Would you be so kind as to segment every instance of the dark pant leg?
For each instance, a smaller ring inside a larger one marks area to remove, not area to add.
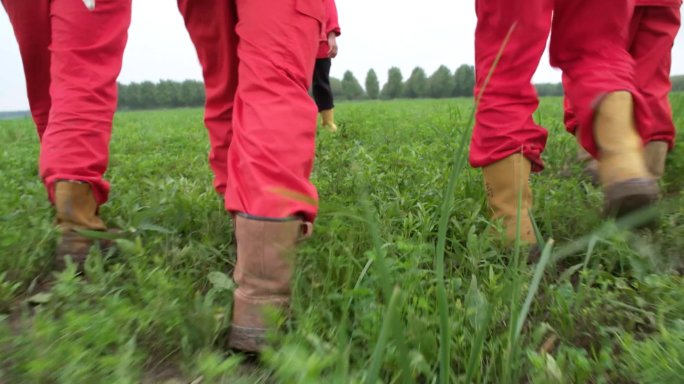
[[[333,97],[330,81],[331,58],[325,59],[316,59],[312,88],[314,99],[318,108],[319,112],[332,109],[334,108]]]

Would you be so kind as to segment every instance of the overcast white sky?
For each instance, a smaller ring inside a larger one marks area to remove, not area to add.
[[[382,84],[385,80],[389,67],[398,66],[406,78],[415,66],[422,66],[429,75],[443,63],[453,69],[464,63],[474,64],[473,36],[476,20],[473,0],[423,0],[411,6],[397,6],[396,0],[336,0],[343,34],[339,39],[340,52],[332,67],[332,75],[340,78],[346,69],[352,70],[362,84],[369,69],[374,67]],[[186,31],[174,0],[133,0],[133,18],[120,81],[124,83],[166,79],[176,80],[193,79],[201,80],[201,71],[194,49]],[[28,109],[23,72],[17,45],[6,13],[0,9],[0,111],[23,110]],[[560,81],[560,73],[548,66],[548,56],[545,55],[534,79],[535,83]],[[684,74],[684,40],[680,36],[673,51],[672,74]]]

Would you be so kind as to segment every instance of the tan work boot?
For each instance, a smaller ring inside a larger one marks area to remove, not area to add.
[[[531,171],[531,162],[521,154],[514,154],[496,163],[483,167],[483,173],[488,205],[491,211],[493,219],[503,219],[507,239],[510,245],[514,243],[517,235],[517,219],[518,211],[520,212],[520,244],[533,245],[537,243],[533,225],[530,219],[528,209],[533,206],[533,195],[528,183]],[[522,206],[518,209],[519,194],[522,186]]]
[[[645,158],[647,167],[652,176],[657,180],[661,179],[664,173],[665,169],[666,158],[669,150],[669,143],[662,141],[652,141],[645,145]]]
[[[634,107],[631,93],[623,91],[609,93],[602,101],[596,113],[594,124],[594,134],[600,157],[599,173],[605,196],[605,213],[619,217],[653,204],[658,199],[659,189],[657,183],[650,174],[646,166],[642,141],[636,129],[634,118]]]
[[[265,318],[267,308],[288,309],[291,297],[291,281],[294,271],[296,245],[302,234],[311,234],[311,223],[305,223],[301,219],[285,220],[254,219],[238,213],[235,217],[235,232],[237,240],[237,261],[234,273],[234,279],[238,287],[234,293],[233,322],[229,342],[230,348],[246,352],[259,353],[264,345],[264,338],[268,330],[268,325]]]
[[[322,125],[323,127],[327,127],[329,132],[335,132],[339,129],[338,128],[334,122],[334,109],[328,109],[330,110],[325,110],[320,112],[322,120]]]
[[[113,244],[110,240],[95,240],[86,237],[73,230],[107,231],[106,226],[98,214],[98,205],[89,183],[74,181],[57,181],[55,187],[56,228],[62,233],[56,252],[56,270],[63,270],[66,266],[65,259],[68,254],[74,263],[78,264],[81,270],[95,241],[99,242],[101,249],[105,250]]]

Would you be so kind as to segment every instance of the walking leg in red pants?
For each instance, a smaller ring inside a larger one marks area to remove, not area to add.
[[[307,92],[311,84],[316,53],[322,37],[321,28],[324,12],[322,0],[179,0],[179,6],[203,67],[207,90],[207,117],[210,104],[219,111],[232,111],[232,120],[226,118],[207,126],[211,137],[225,138],[218,145],[227,148],[225,199],[226,209],[235,216],[235,233],[238,251],[234,277],[238,287],[234,294],[233,324],[229,345],[237,350],[259,352],[267,329],[264,313],[266,306],[288,307],[291,295],[290,283],[294,264],[290,257],[300,235],[309,233],[316,214],[318,197],[315,188],[309,181],[314,158],[317,108]],[[226,87],[224,92],[209,90]],[[212,142],[212,152],[218,147]]]
[[[597,187],[600,186],[599,168],[599,164],[582,146],[578,145],[577,152],[577,162],[583,166],[582,174],[591,184]],[[580,140],[578,128],[579,124],[569,99],[566,97],[564,100],[564,121],[567,131],[573,135],[575,135],[578,141]],[[570,80],[565,74],[562,76],[563,88],[566,89],[570,86]]]
[[[107,230],[98,213],[98,207],[108,200],[109,185],[102,177],[107,168],[112,122],[117,100],[116,79],[120,71],[130,22],[131,0],[99,0],[94,10],[89,11],[82,0],[44,0],[28,2],[21,0],[2,0],[11,20],[20,49],[24,66],[31,108],[41,141],[40,174],[57,212],[57,224],[63,235],[57,250],[57,260],[59,268],[68,254],[76,262],[85,262],[92,241],[77,233],[73,229]]]
[[[668,99],[668,94],[671,88],[669,77],[671,62],[671,52],[675,37],[679,30],[681,23],[679,4],[672,6],[655,5],[651,6],[637,6],[629,26],[628,51],[635,61],[636,88],[644,97],[654,117],[653,124],[647,125],[640,130],[642,139],[645,144],[646,163],[651,174],[657,179],[661,178],[664,171],[667,152],[672,149],[676,132],[672,118],[672,113]],[[568,100],[566,97],[565,112],[566,127],[570,133],[574,134],[578,124]],[[585,162],[586,172],[598,166],[598,162],[594,160]],[[580,146],[578,157],[584,158],[590,155]],[[564,75],[564,84],[567,89],[569,80]],[[647,4],[648,0],[639,0],[637,4]]]
[[[15,0],[1,0],[7,12],[17,40],[23,62],[27,91],[31,113],[37,129],[38,136],[41,141],[47,127],[51,104],[49,89],[50,85],[50,54],[49,47],[51,39],[50,12],[50,1],[40,1],[30,2]]]
[[[631,23],[629,52],[634,59],[636,64],[635,70],[636,84],[638,90],[644,97],[653,115],[653,122],[642,134],[642,138],[645,144],[645,151],[648,168],[652,175],[658,179],[662,177],[665,169],[665,160],[668,152],[673,148],[676,131],[668,98],[668,94],[671,89],[670,76],[672,45],[681,26],[680,1],[678,6],[637,6]],[[637,0],[638,4],[647,1]]]
[[[237,51],[238,39],[235,29],[237,21],[237,14],[234,1],[196,0],[179,0],[178,5],[191,39],[196,49],[203,72],[206,99],[204,121],[208,131],[211,147],[209,158],[209,163],[214,175],[214,187],[221,196],[225,195],[228,181],[228,152],[233,136],[233,110],[238,81],[238,62]]]
[[[640,136],[651,123],[650,111],[646,102],[636,88],[634,78],[634,61],[626,48],[628,39],[625,27],[633,15],[634,1],[606,0],[599,2],[588,0],[559,0],[555,4],[550,49],[551,65],[560,68],[570,80],[566,94],[577,115],[580,143],[593,156],[600,160],[599,177],[604,189],[605,212],[620,216],[653,204],[659,195],[657,183],[650,175],[644,158],[643,143]]]
[[[488,203],[495,218],[503,218],[508,239],[513,240],[518,233],[517,222],[520,211],[520,235],[523,242],[536,243],[527,209],[533,204],[528,182],[529,173],[543,168],[539,156],[544,148],[547,133],[532,121],[532,114],[537,106],[537,98],[530,81],[539,61],[548,33],[552,28],[551,45],[552,66],[560,67],[568,76],[572,85],[567,93],[578,117],[584,146],[591,154],[602,156],[601,178],[606,191],[606,208],[609,212],[617,209],[620,215],[651,203],[658,194],[657,186],[646,170],[641,142],[634,126],[633,93],[638,115],[647,122],[648,111],[643,100],[635,91],[633,81],[633,61],[625,49],[626,37],[622,26],[630,20],[634,1],[612,0],[597,2],[587,0],[529,0],[477,0],[478,25],[476,31],[476,95],[483,88],[485,79],[508,32],[516,25],[478,107],[470,154],[471,166],[483,168]],[[522,190],[522,206],[518,208],[518,193]]]
[[[535,244],[536,240],[528,210],[533,204],[533,195],[528,183],[531,171],[539,171],[544,167],[540,156],[545,147],[548,132],[533,121],[532,115],[539,103],[536,92],[530,81],[538,66],[550,32],[553,7],[553,1],[545,0],[514,1],[506,0],[476,0],[476,11],[478,19],[475,35],[476,97],[483,92],[476,113],[476,121],[470,146],[470,162],[473,167],[482,167],[488,204],[494,219],[503,219],[506,238],[512,242],[517,236],[517,216],[520,211],[520,239],[522,243]],[[515,23],[515,27],[490,80],[484,89],[485,80],[507,35]],[[518,191],[522,191],[522,206],[518,207]]]

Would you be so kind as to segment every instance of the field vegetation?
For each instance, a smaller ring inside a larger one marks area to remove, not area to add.
[[[313,238],[300,247],[292,318],[273,313],[273,322],[283,330],[272,335],[273,345],[256,365],[224,349],[231,313],[232,271],[235,260],[230,220],[211,184],[212,176],[207,162],[208,140],[200,109],[128,112],[116,114],[107,179],[112,183],[111,200],[100,210],[109,226],[124,230],[117,253],[91,252],[84,276],[75,276],[75,267],[54,275],[50,267],[57,236],[51,226],[53,215],[38,174],[39,143],[30,119],[0,120],[0,383],[298,383],[547,383],[680,383],[684,377],[684,226],[684,147],[680,142],[668,160],[661,219],[656,229],[633,232],[600,217],[601,191],[581,178],[574,140],[563,130],[561,98],[544,98],[534,118],[550,131],[545,170],[532,178],[535,201],[534,217],[546,245],[540,264],[527,265],[524,252],[506,248],[492,229],[501,225],[488,219],[480,170],[472,170],[465,161],[473,99],[455,99],[341,103],[336,110],[339,133],[319,132],[313,181],[320,191],[320,212]],[[675,95],[672,100],[678,127],[684,126],[680,113],[684,98]]]

